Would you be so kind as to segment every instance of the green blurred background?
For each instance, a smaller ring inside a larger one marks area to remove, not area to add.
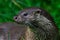
[[[29,7],[37,7],[42,8],[50,13],[54,20],[59,30],[60,30],[60,0],[0,0],[0,23],[7,22],[13,22],[13,17],[18,14],[18,12],[22,9]]]

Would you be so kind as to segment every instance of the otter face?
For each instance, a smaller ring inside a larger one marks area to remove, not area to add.
[[[14,17],[14,20],[19,23],[22,23],[20,22],[24,23],[28,23],[28,22],[36,20],[36,16],[41,14],[39,14],[40,10],[41,9],[33,8],[28,8],[30,9],[25,9],[21,11],[20,11],[18,15]]]

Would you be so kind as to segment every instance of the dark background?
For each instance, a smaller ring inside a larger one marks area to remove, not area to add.
[[[50,13],[54,20],[60,32],[60,0],[0,0],[0,23],[7,22],[13,22],[13,17],[18,14],[18,12],[22,9],[29,7],[37,7],[42,8]]]

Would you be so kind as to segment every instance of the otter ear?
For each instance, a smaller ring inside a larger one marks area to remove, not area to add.
[[[35,11],[35,14],[40,14],[41,12],[41,10],[39,9]]]
[[[39,11],[34,12],[39,14],[41,12]]]
[[[34,12],[35,18],[39,19],[40,17],[40,15],[41,11],[39,10],[37,10]]]
[[[34,12],[34,15],[38,16],[38,14],[39,16],[41,12],[38,10]]]

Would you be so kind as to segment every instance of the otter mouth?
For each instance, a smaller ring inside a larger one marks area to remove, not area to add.
[[[24,22],[20,22],[14,21],[15,22],[18,24],[26,24]]]

